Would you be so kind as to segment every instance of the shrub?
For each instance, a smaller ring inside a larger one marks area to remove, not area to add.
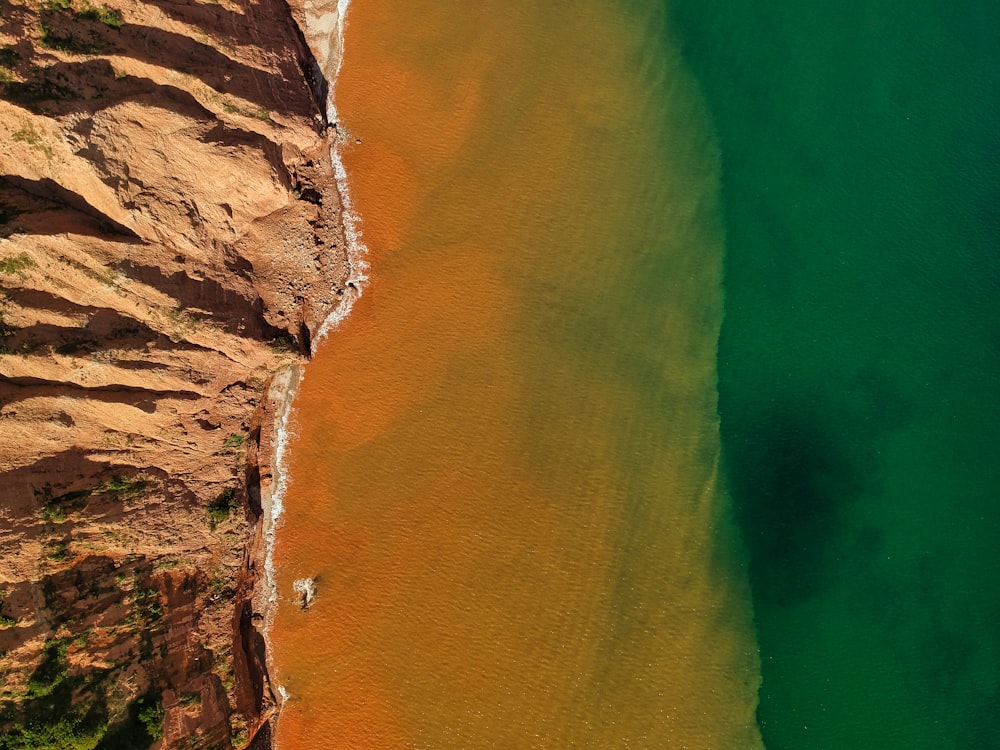
[[[214,500],[210,502],[206,508],[209,518],[210,528],[213,532],[218,524],[228,520],[230,514],[236,503],[236,489],[231,487],[222,491]]]
[[[101,742],[96,746],[96,750],[112,750],[122,748],[136,749],[147,748],[163,736],[163,710],[153,691],[128,704],[125,720],[114,727],[109,729]]]
[[[105,698],[101,690],[103,674],[86,683],[78,676],[70,676],[66,658],[68,643],[66,639],[48,639],[43,646],[41,662],[29,678],[23,704],[6,703],[0,704],[0,725],[5,729],[0,735],[0,750],[94,750],[106,732],[107,718]],[[99,697],[96,701],[73,699],[81,687],[86,687],[85,694]]]
[[[113,478],[103,483],[96,488],[95,492],[114,494],[119,500],[126,501],[136,498],[139,495],[150,485],[149,479],[144,477],[132,477],[125,475],[115,475]]]
[[[68,715],[54,716],[46,722],[37,719],[26,725],[14,725],[6,736],[0,739],[0,748],[14,750],[91,750],[97,746],[104,733],[103,728],[88,726],[77,713]]]
[[[40,44],[43,48],[77,54],[93,54],[98,50],[94,45],[83,41],[72,34],[61,34],[44,22],[39,22],[39,29],[41,33]]]
[[[28,694],[32,699],[47,696],[67,678],[68,672],[66,658],[68,644],[65,639],[49,639],[43,647],[43,657],[41,662],[29,678],[28,687]]]
[[[102,23],[112,28],[118,29],[123,26],[123,18],[118,10],[110,9],[105,6],[94,6],[88,0],[84,0],[82,8],[75,12],[77,16]],[[73,10],[73,0],[46,0],[45,7],[48,11],[59,12]]]
[[[107,8],[106,6],[97,7],[85,2],[83,8],[78,14],[79,16],[102,23],[112,28],[118,29],[122,27],[124,23],[123,19],[119,11]]]
[[[245,440],[245,435],[233,433],[229,435],[224,442],[224,448],[229,449],[239,449],[243,444]]]
[[[51,80],[44,78],[42,80],[21,82],[17,81],[12,81],[4,84],[4,96],[7,100],[27,106],[34,111],[38,108],[30,106],[46,101],[78,99],[78,93],[68,87],[60,85]]]
[[[163,734],[163,724],[164,710],[161,702],[153,702],[148,698],[139,700],[140,704],[146,703],[140,707],[138,716],[147,733],[152,739],[157,740],[161,738]]]
[[[69,556],[70,550],[68,541],[64,539],[62,540],[51,540],[45,543],[45,553],[48,558],[54,562],[62,562]]]
[[[63,523],[67,517],[64,509],[56,503],[51,503],[42,507],[41,512],[42,520],[48,523]]]

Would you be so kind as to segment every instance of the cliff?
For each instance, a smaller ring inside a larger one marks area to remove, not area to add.
[[[85,0],[0,0],[0,747],[264,747],[269,743],[268,717],[273,708],[262,641],[259,581],[261,495],[271,482],[274,411],[282,394],[268,391],[273,374],[304,359],[323,319],[338,302],[348,269],[322,106],[326,91],[288,6],[279,0],[112,0],[98,7]]]

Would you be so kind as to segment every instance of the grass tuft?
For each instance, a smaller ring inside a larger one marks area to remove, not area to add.
[[[42,507],[41,512],[42,520],[48,523],[61,523],[65,522],[67,518],[65,510],[59,505],[54,503],[50,503]]]
[[[36,262],[29,256],[23,252],[15,256],[0,261],[0,273],[9,274],[21,273],[25,270],[34,266]],[[15,138],[18,136],[15,133]]]
[[[237,450],[242,447],[246,437],[245,435],[232,433],[228,436],[223,443],[223,448],[228,449]]]
[[[116,495],[119,500],[125,501],[133,499],[142,493],[150,484],[150,480],[145,477],[132,477],[125,475],[117,475],[98,486],[94,491],[96,493],[110,493]]]

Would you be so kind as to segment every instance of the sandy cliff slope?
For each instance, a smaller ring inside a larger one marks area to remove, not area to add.
[[[322,109],[322,82],[311,81],[313,64],[287,6],[279,0],[113,0],[98,6],[84,0],[0,0],[0,747],[52,747],[64,735],[91,747],[223,747],[266,744],[270,696],[253,598],[259,541],[255,534],[261,491],[269,483],[273,400],[263,397],[273,374],[308,353],[311,336],[337,301],[347,268]]]

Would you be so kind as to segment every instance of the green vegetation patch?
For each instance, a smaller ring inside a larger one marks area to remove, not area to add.
[[[94,6],[87,2],[84,2],[83,8],[78,12],[78,16],[99,22],[114,29],[118,29],[122,27],[124,23],[123,19],[119,11],[102,6]]]
[[[73,705],[73,694],[83,682],[81,678],[70,676],[66,658],[68,643],[67,639],[48,639],[43,648],[41,662],[29,678],[25,704],[19,708],[11,703],[5,703],[0,710],[0,723],[7,728],[0,735],[0,750],[92,750],[104,732],[105,713],[102,705],[96,704],[87,711]]]
[[[69,540],[63,539],[54,539],[46,542],[44,546],[46,557],[54,562],[62,562],[68,558],[70,554]]]
[[[0,750],[138,750],[149,747],[162,736],[163,712],[155,687],[139,697],[123,692],[123,669],[135,656],[134,651],[110,668],[77,668],[72,655],[86,651],[95,628],[75,627],[65,616],[56,598],[51,575],[42,580],[46,604],[61,625],[76,634],[63,638],[49,637],[42,646],[39,662],[28,678],[22,690],[7,693],[0,703]],[[140,601],[145,614],[140,625],[149,633],[151,617],[148,610],[158,608],[158,592],[153,583],[134,570],[132,577],[134,584],[129,593],[134,602]],[[124,570],[116,580],[119,585],[126,584],[128,577]],[[88,582],[84,579],[76,583],[78,591]],[[0,609],[7,592],[0,590]]]
[[[16,131],[12,135],[14,140],[32,145],[37,145],[41,143],[41,136],[30,123],[25,123]]]
[[[139,722],[141,723],[149,737],[155,741],[161,738],[163,733],[163,725],[164,709],[161,702],[151,700],[147,700],[145,705],[139,705],[138,716]],[[138,703],[142,704],[144,699],[140,699]]]
[[[154,741],[160,739],[163,735],[163,703],[156,702],[139,708],[139,720],[147,733]]]
[[[96,746],[94,750],[131,750],[141,748],[147,748],[163,736],[163,720],[164,710],[154,694],[150,692],[131,703],[128,707],[126,719],[108,732]]]
[[[143,476],[137,476],[117,475],[95,488],[94,493],[109,493],[115,495],[117,499],[124,502],[134,499],[143,493],[151,484],[150,478]]]
[[[73,0],[46,0],[44,7],[50,11],[55,12],[74,11],[77,17],[99,22],[109,27],[118,29],[125,25],[119,10],[111,9],[106,6],[96,6],[85,0],[79,10],[75,10],[73,6]]]
[[[35,266],[35,261],[29,256],[23,252],[13,257],[0,260],[0,273],[9,274],[20,273],[29,268]],[[17,133],[13,136],[17,139]]]
[[[41,512],[41,516],[42,520],[48,523],[62,523],[66,521],[67,517],[65,509],[58,504],[54,503],[49,503],[42,507]]]
[[[154,585],[144,584],[137,571],[134,578],[134,585],[131,596],[132,600],[132,610],[126,620],[129,626],[144,625],[144,636],[149,636],[148,631],[151,625],[161,618],[163,612],[158,590]]]
[[[224,490],[213,500],[206,507],[209,519],[210,529],[214,531],[217,525],[229,519],[231,513],[237,506],[236,488],[230,487]]]
[[[245,435],[233,433],[226,438],[223,444],[224,448],[229,449],[233,449],[235,450],[241,448],[244,442],[246,437]]]
[[[31,676],[28,683],[28,698],[41,698],[51,695],[57,687],[67,679],[68,673],[66,657],[69,642],[65,639],[48,639],[43,648],[43,659]]]
[[[296,352],[297,348],[296,344],[292,336],[286,333],[283,333],[268,341],[269,346],[276,354],[282,354]]]
[[[39,42],[42,48],[76,54],[94,54],[98,51],[94,44],[86,42],[70,32],[60,32],[44,22],[39,22],[39,28],[41,35]]]
[[[65,521],[69,513],[82,509],[86,504],[86,500],[95,490],[87,489],[65,493],[54,497],[51,484],[47,483],[34,491],[35,498],[41,505],[40,513],[42,520],[48,523],[61,523]]]
[[[19,129],[12,134],[15,141],[23,142],[44,153],[48,159],[52,159],[54,155],[51,145],[44,139],[44,135],[35,130],[31,123],[25,122]],[[18,83],[6,85],[7,90],[22,90],[26,87],[33,84],[25,84]]]
[[[110,727],[106,691],[107,672],[99,672],[88,682],[78,677],[63,676],[46,696],[32,698],[19,710],[7,703],[0,712],[0,721],[5,729],[0,732],[0,750],[117,750],[147,748],[163,736],[163,708],[151,692],[128,705],[124,720]],[[93,702],[88,706],[73,703],[74,691],[81,690],[93,698]]]
[[[48,79],[22,82],[18,81],[7,82],[3,84],[3,97],[12,102],[27,106],[46,101],[67,100],[77,98],[77,93],[67,87],[58,84]]]
[[[104,732],[104,727],[94,726],[92,722],[87,722],[77,714],[59,717],[53,716],[48,721],[38,716],[31,724],[16,724],[7,735],[0,737],[0,750],[92,750],[97,747]]]
[[[6,84],[14,81],[14,69],[18,60],[20,59],[20,54],[14,49],[8,46],[0,47],[0,84]]]

